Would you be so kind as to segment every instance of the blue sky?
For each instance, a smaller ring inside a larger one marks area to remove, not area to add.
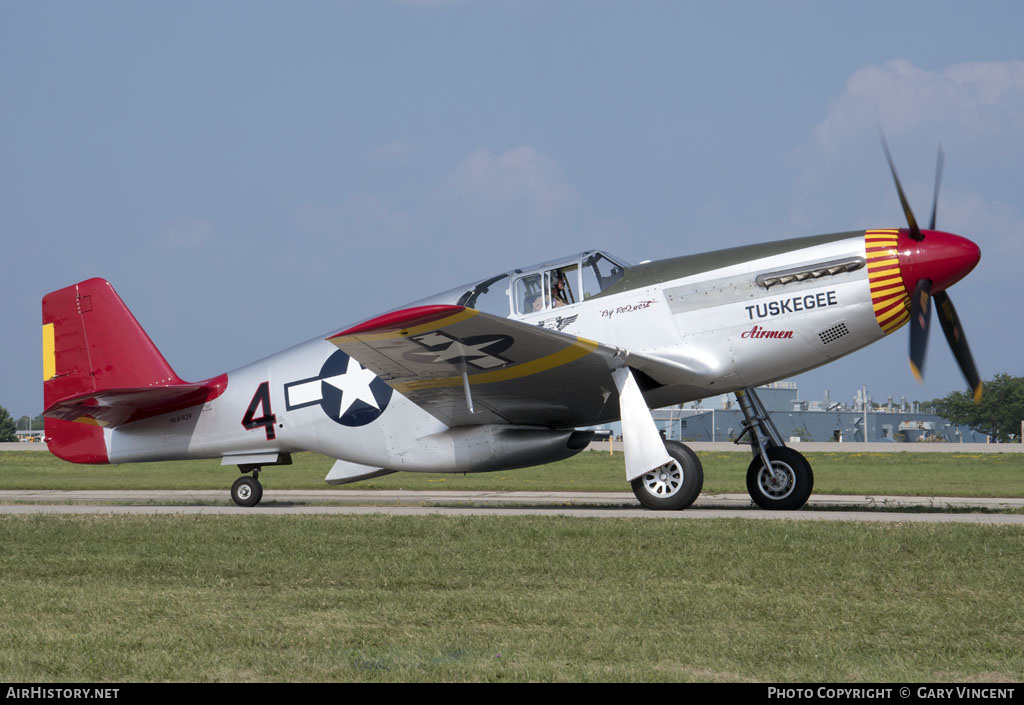
[[[984,253],[977,271],[951,290],[982,375],[1023,374],[1019,278],[1024,245],[1024,59],[1022,3],[872,2],[344,2],[93,2],[0,0],[0,261],[1,403],[16,416],[42,411],[39,302],[44,293],[96,275],[110,280],[182,378],[202,380],[322,333],[472,279],[587,248],[603,248],[635,261],[818,233],[904,224],[876,133],[883,125],[913,207],[922,223],[928,218],[937,144],[947,153],[938,227],[973,238]],[[869,348],[797,379],[803,398],[849,399],[863,383],[875,397],[929,399],[965,386],[938,329],[933,331],[924,386],[915,383],[906,361],[907,333],[903,330]]]

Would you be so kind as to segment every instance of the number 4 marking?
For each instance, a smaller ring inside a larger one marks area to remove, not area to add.
[[[267,440],[274,440],[276,436],[274,426],[276,422],[276,416],[272,413],[269,386],[269,382],[265,381],[259,385],[242,420],[242,426],[248,430],[254,430],[261,427],[265,428]],[[260,418],[255,418],[257,410],[262,406],[263,414]]]

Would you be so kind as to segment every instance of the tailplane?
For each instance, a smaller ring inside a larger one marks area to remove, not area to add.
[[[108,463],[108,448],[104,429],[201,404],[223,392],[227,382],[226,375],[199,383],[186,383],[178,377],[110,284],[102,279],[94,278],[48,294],[42,300],[45,430],[49,450],[62,459],[80,463]]]

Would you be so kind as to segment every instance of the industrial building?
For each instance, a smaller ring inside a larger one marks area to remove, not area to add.
[[[964,426],[955,425],[932,413],[922,413],[916,402],[908,402],[905,397],[895,400],[890,396],[880,403],[861,390],[850,404],[830,399],[827,390],[823,401],[800,400],[796,382],[778,382],[757,388],[757,392],[782,436],[790,442],[927,442],[986,443],[991,441],[990,437]],[[743,430],[743,415],[734,398],[730,395],[653,411],[655,422],[665,438],[683,441],[734,441]],[[622,434],[618,423],[608,425],[616,438]]]

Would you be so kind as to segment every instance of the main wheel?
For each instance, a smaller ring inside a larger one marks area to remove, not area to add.
[[[703,468],[696,454],[688,447],[676,441],[665,441],[666,450],[672,459],[670,463],[649,472],[633,480],[631,484],[634,494],[644,507],[654,510],[681,510],[690,506],[698,497],[703,485]]]
[[[239,506],[248,507],[255,506],[261,500],[263,493],[263,489],[261,483],[253,477],[246,475],[238,478],[233,484],[231,491],[232,500]]]
[[[748,491],[753,501],[762,508],[776,510],[795,510],[800,508],[806,503],[813,489],[813,474],[810,466],[805,457],[798,452],[786,447],[773,447],[767,449],[767,454],[775,473],[775,477],[765,469],[764,463],[760,455],[755,456],[748,467],[747,476]]]

